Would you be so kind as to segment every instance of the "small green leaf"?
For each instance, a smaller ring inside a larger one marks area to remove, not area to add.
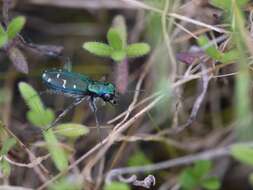
[[[206,189],[209,190],[216,190],[220,189],[221,184],[220,183],[219,179],[216,177],[210,177],[210,178],[203,180],[201,186]]]
[[[129,45],[126,49],[127,55],[129,58],[138,57],[142,56],[150,52],[150,46],[146,43],[136,43]]]
[[[216,7],[221,8],[219,9],[229,10],[231,6],[231,0],[221,0],[223,1],[219,0],[211,0],[211,4]]]
[[[191,168],[186,168],[188,169],[185,169],[181,175],[180,174],[179,181],[181,185],[184,190],[192,190],[196,189],[196,188],[198,185],[198,179],[196,179],[193,173]]]
[[[11,20],[11,22],[9,24],[7,29],[8,39],[11,40],[16,37],[18,33],[22,30],[24,26],[26,21],[25,17],[21,16],[19,16]]]
[[[1,24],[0,25],[0,48],[2,48],[8,41],[8,36]]]
[[[239,51],[237,49],[233,49],[229,51],[224,53],[222,58],[221,61],[223,63],[229,63],[237,61],[239,59],[240,55]]]
[[[27,113],[27,118],[29,121],[30,122],[35,126],[42,128],[47,128],[47,126],[48,126],[52,123],[55,118],[55,114],[54,113],[51,109],[47,108],[49,109],[45,109],[39,112],[33,110],[29,110]]]
[[[123,61],[126,57],[126,52],[122,50],[117,50],[119,51],[114,51],[111,56],[112,59],[117,62]]]
[[[49,190],[81,190],[83,186],[82,182],[80,177],[76,176],[73,178],[67,178],[69,177],[62,178],[59,180],[55,182],[54,183],[54,184],[49,187]]]
[[[68,160],[66,154],[63,149],[59,144],[57,139],[52,130],[53,129],[48,129],[47,131],[43,131],[43,135],[45,140],[47,144],[47,147],[54,163],[58,170],[62,171],[66,169],[67,169],[68,165]]]
[[[128,160],[128,166],[142,166],[147,165],[152,163],[142,151],[139,151],[135,153],[136,154],[131,155],[129,159]]]
[[[10,138],[6,139],[3,143],[3,144],[2,148],[0,152],[0,156],[2,156],[8,154],[8,153],[12,147],[16,144],[16,140],[13,138]]]
[[[122,50],[124,48],[123,45],[124,43],[122,38],[121,40],[121,37],[120,30],[119,30],[115,28],[110,28],[107,34],[107,39],[110,46],[115,50]]]
[[[243,7],[247,5],[248,4],[250,0],[238,0],[236,1],[235,1],[239,7]]]
[[[123,42],[123,47],[126,47],[127,41],[127,31],[126,26],[125,19],[122,15],[118,15],[114,17],[113,22],[113,27],[116,28],[117,28],[117,31],[118,29],[120,36],[121,34],[121,38]]]
[[[6,32],[1,24],[0,25],[0,35],[6,34]]]
[[[18,86],[19,88],[19,90],[23,98],[30,109],[39,113],[43,112],[44,110],[44,108],[39,96],[37,92],[28,84],[24,82],[20,82]]]
[[[193,168],[193,170],[194,176],[195,176],[200,179],[208,174],[211,169],[211,162],[208,160],[200,160],[196,162]]]
[[[2,174],[3,172],[3,175],[7,177],[10,176],[11,171],[11,167],[9,163],[4,159],[0,162],[0,170]]]
[[[104,43],[96,42],[87,42],[83,44],[83,48],[89,52],[98,56],[105,57],[110,57],[112,52],[112,48],[108,45]]]
[[[223,55],[214,45],[210,45],[209,46],[210,42],[206,36],[200,36],[198,40],[198,42],[199,46],[203,48],[207,55],[209,55],[212,59],[217,60],[221,60],[221,59]]]
[[[211,4],[214,6],[224,10],[229,11],[231,8],[231,4],[232,6],[231,0],[211,0]],[[246,6],[246,4],[250,1],[248,0],[238,0],[234,2],[238,3],[237,4],[237,6],[242,7]]]
[[[130,188],[127,184],[118,182],[113,182],[109,184],[105,184],[107,185],[104,187],[104,190],[130,190]]]
[[[241,162],[245,164],[247,164],[251,166],[253,166],[253,149],[246,145],[238,144],[234,145],[233,145],[230,152],[234,158]]]
[[[54,133],[57,134],[71,138],[76,138],[78,137],[89,133],[89,129],[85,126],[80,124],[71,123],[67,123],[65,124],[61,124],[54,127]]]

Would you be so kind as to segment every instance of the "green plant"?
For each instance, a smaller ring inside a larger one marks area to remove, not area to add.
[[[236,129],[236,132],[238,139],[246,141],[252,139],[252,135],[253,133],[251,125],[251,115],[252,111],[250,106],[251,104],[251,100],[249,96],[250,90],[251,79],[249,70],[250,54],[252,55],[252,51],[250,35],[248,31],[245,27],[247,22],[246,21],[243,9],[248,4],[249,0],[234,1],[228,0],[221,1],[217,0],[212,0],[211,3],[214,6],[223,10],[225,14],[224,15],[226,22],[229,24],[230,28],[229,28],[231,36],[228,47],[233,47],[227,52],[223,53],[216,49],[215,47],[211,46],[205,49],[206,52],[210,57],[223,63],[236,62],[237,66],[238,72],[236,76],[236,86],[235,90],[236,94],[236,106],[235,113],[237,114],[238,126]],[[206,44],[208,40],[202,37],[198,41],[198,42],[202,48]]]
[[[107,34],[107,38],[108,44],[99,42],[85,42],[82,47],[89,52],[98,56],[103,57],[107,57],[113,59],[117,63],[119,63],[115,65],[115,78],[114,76],[116,86],[119,93],[125,93],[127,88],[128,82],[128,58],[133,58],[142,56],[147,54],[150,50],[150,46],[146,43],[139,43],[127,44],[127,32],[125,20],[123,16],[117,15],[113,20],[112,27],[108,30]]]
[[[118,182],[113,182],[109,184],[107,184],[105,185],[104,190],[130,190],[130,188],[127,184]]]
[[[181,186],[183,190],[194,190],[200,188],[200,187],[209,190],[216,190],[220,188],[220,183],[217,177],[213,176],[212,177],[208,176],[209,173],[211,169],[211,162],[206,160],[202,160],[196,162],[193,167],[191,167],[184,169],[179,178],[179,181]]]
[[[211,0],[211,3],[212,5],[224,10],[228,12],[231,10],[232,5],[231,0],[222,0],[224,1],[216,0]],[[248,0],[238,0],[240,1],[235,1],[238,7],[242,7],[246,6],[246,4],[250,1]]]
[[[150,51],[150,46],[146,43],[139,43],[129,44],[129,46],[126,42],[126,36],[119,28],[115,27],[111,27],[107,33],[107,38],[108,44],[103,43],[99,42],[85,42],[82,47],[91,53],[102,57],[109,57],[113,59],[114,61],[119,62],[127,58],[131,58],[138,57],[142,56],[146,54]]]
[[[47,147],[54,162],[57,168],[61,171],[68,167],[68,159],[66,154],[64,150],[60,145],[55,134],[55,133],[66,137],[73,138],[79,137],[79,136],[87,134],[89,130],[85,126],[77,124],[70,123],[58,125],[53,128],[55,129],[44,130],[54,121],[55,117],[54,113],[50,108],[45,108],[38,94],[29,84],[20,81],[19,86],[19,90],[22,96],[29,108],[29,110],[27,113],[27,118],[33,125],[42,129],[44,138],[47,144]]]
[[[243,163],[248,165],[253,166],[253,151],[252,147],[251,147],[247,145],[240,144],[236,144],[232,146],[230,152],[233,157],[234,158],[239,161]]]
[[[18,16],[11,20],[7,27],[6,31],[1,24],[0,27],[0,48],[1,48],[8,43],[9,43],[20,33],[24,26],[26,21],[25,17],[21,16]]]
[[[200,36],[198,39],[198,43],[201,48],[205,51],[205,53],[213,59],[222,63],[231,63],[237,61],[238,61],[239,52],[235,49],[232,49],[224,53],[217,49],[214,45],[210,45],[210,42],[206,36]]]
[[[230,154],[231,154],[233,158],[242,163],[248,165],[252,167],[253,165],[253,150],[252,146],[251,146],[244,144],[236,144],[232,146],[230,150]],[[249,181],[252,187],[253,185],[253,174],[252,172],[249,176]]]
[[[152,164],[152,163],[142,151],[139,151],[137,152],[131,156],[129,157],[128,162],[128,166],[141,166],[145,165]]]
[[[51,185],[49,189],[52,190],[81,190],[83,185],[82,182],[82,180],[80,178],[76,177],[72,179],[67,177],[66,177],[59,179],[59,180],[52,185]]]
[[[16,142],[17,141],[13,138],[8,138],[3,141],[2,147],[0,151],[0,170],[3,175],[7,177],[10,175],[11,169],[10,163],[5,159],[5,158],[10,150],[15,146]]]
[[[23,73],[28,73],[28,65],[26,59],[21,50],[20,50],[18,46],[21,42],[19,40],[13,41],[17,38],[19,33],[20,33],[24,26],[26,21],[25,17],[21,16],[18,16],[11,20],[6,27],[6,28],[1,25],[0,23],[0,48],[5,51],[11,61],[18,71],[22,72]]]

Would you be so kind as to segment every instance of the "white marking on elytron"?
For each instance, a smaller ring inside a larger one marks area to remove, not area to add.
[[[57,76],[57,80],[60,76],[60,75],[58,72]]]
[[[76,85],[74,83],[73,88],[76,89]]]
[[[63,88],[66,88],[65,84],[66,86],[66,80],[63,79]]]
[[[42,76],[44,79],[46,76],[46,74],[44,72]]]
[[[48,78],[47,82],[51,82],[51,78]]]

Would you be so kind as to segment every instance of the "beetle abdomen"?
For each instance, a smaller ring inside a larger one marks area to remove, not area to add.
[[[52,69],[43,72],[42,77],[43,82],[50,88],[54,90],[73,95],[84,95],[88,94],[88,86],[90,82],[90,80],[87,76],[72,72],[60,69]]]

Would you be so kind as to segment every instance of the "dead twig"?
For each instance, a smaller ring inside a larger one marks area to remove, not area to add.
[[[16,162],[12,160],[7,156],[3,156],[2,159],[4,159],[11,164],[16,166],[21,167],[32,168],[38,165],[43,161],[49,158],[50,155],[48,153],[47,155],[40,157],[38,157],[30,163],[25,163],[27,164]],[[1,161],[1,156],[0,159]]]
[[[198,160],[204,160],[209,159],[207,160],[213,159],[218,157],[227,156],[229,155],[229,151],[230,145],[226,147],[220,148],[206,151],[193,155],[186,156],[170,160],[165,161],[150,165],[146,165],[142,167],[132,167],[120,168],[114,169],[108,172],[106,176],[106,183],[110,183],[114,180],[116,176],[135,173],[133,174],[139,173],[155,171],[166,169],[173,167],[190,164]]]
[[[203,72],[206,70],[204,65],[202,63],[201,65],[201,69],[203,74],[202,77],[202,91],[198,97],[197,98],[193,106],[190,116],[185,124],[182,125],[175,128],[173,128],[171,133],[176,134],[174,133],[178,133],[182,131],[186,128],[192,124],[192,123],[196,118],[201,105],[202,105],[204,98],[207,92],[209,82],[212,77],[207,73]]]

